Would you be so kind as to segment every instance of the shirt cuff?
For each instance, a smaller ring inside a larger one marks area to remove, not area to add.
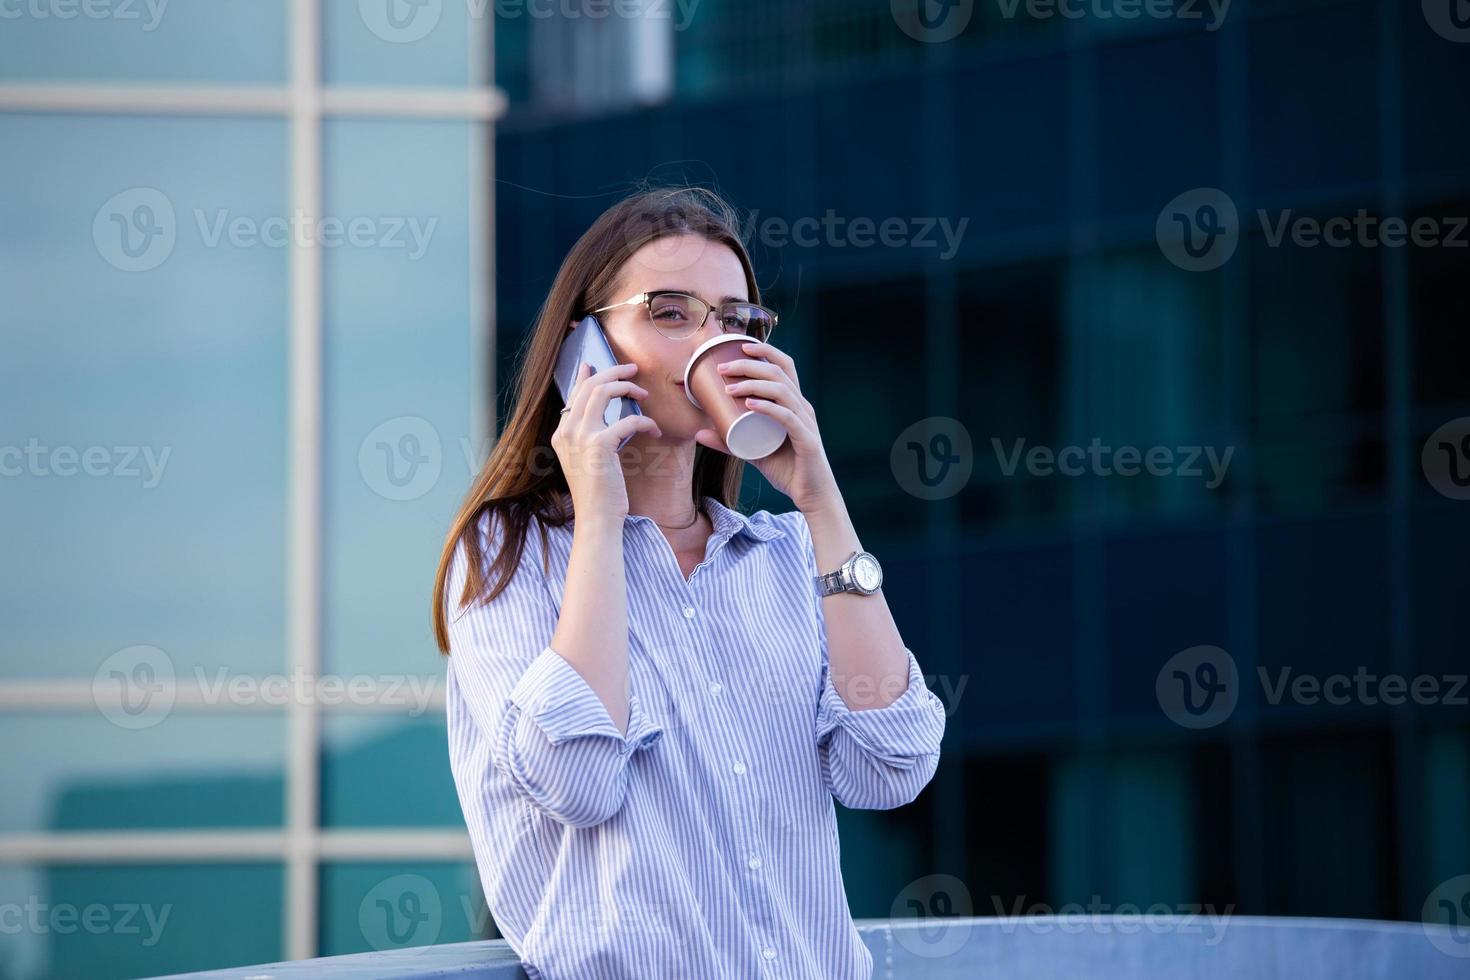
[[[510,699],[543,733],[553,746],[574,738],[597,735],[609,737],[619,742],[624,756],[638,749],[653,745],[663,735],[663,729],[645,714],[635,693],[629,694],[629,722],[626,736],[618,730],[601,699],[575,668],[550,646],[545,646],[510,692]]]
[[[905,647],[908,663],[908,683],[904,693],[884,707],[855,710],[849,707],[834,686],[829,668],[824,668],[823,689],[819,700],[816,735],[820,747],[839,725],[872,756],[890,765],[902,768],[912,767],[919,758],[940,751],[946,714],[944,704],[926,685],[914,654]]]

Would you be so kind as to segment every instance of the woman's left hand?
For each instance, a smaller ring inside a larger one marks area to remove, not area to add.
[[[813,406],[801,395],[794,361],[788,354],[766,343],[742,342],[742,349],[749,359],[732,360],[720,365],[731,395],[751,409],[774,418],[786,429],[789,437],[777,450],[762,458],[750,461],[772,486],[788,496],[799,509],[806,513],[830,504],[838,495],[837,485],[822,445]],[[730,451],[716,430],[705,428],[694,435],[698,443],[729,455]]]

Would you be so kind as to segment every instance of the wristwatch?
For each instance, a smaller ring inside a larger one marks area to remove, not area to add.
[[[865,595],[874,594],[881,586],[883,576],[881,566],[875,556],[865,551],[853,551],[837,570],[815,578],[816,591],[819,597],[841,592],[854,592]]]

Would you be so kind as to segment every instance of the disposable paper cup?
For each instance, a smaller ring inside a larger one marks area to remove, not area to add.
[[[684,374],[684,387],[689,401],[711,418],[733,455],[744,460],[759,459],[777,450],[789,435],[777,419],[744,407],[743,397],[725,391],[725,385],[731,381],[717,369],[720,363],[745,358],[739,342],[755,342],[757,338],[739,334],[724,334],[704,342],[691,356]]]

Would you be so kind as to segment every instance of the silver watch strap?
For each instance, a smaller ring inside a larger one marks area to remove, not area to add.
[[[816,581],[818,596],[824,596],[847,590],[842,571],[847,567],[848,562],[860,552],[852,551],[843,561],[835,571],[818,576]]]
[[[840,570],[822,575],[817,578],[818,592],[819,597],[829,595],[843,590],[842,574]]]

